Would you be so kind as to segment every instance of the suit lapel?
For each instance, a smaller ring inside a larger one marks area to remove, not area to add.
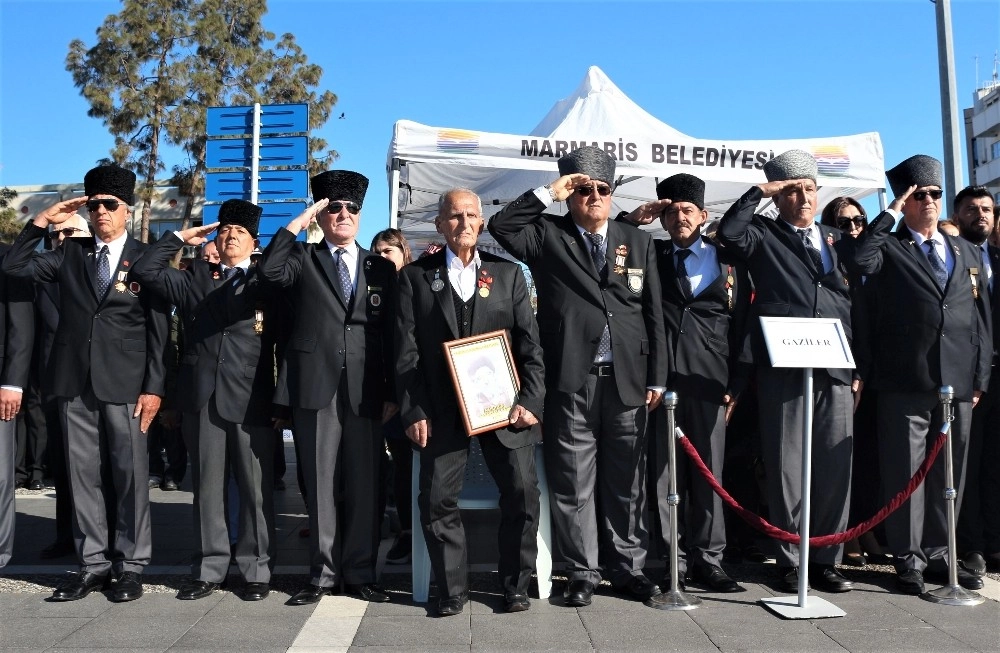
[[[371,263],[369,259],[370,251],[358,247],[358,264],[355,276],[356,280],[353,306],[352,311],[355,315],[355,319],[362,319],[367,308],[368,294],[368,283],[371,272]]]
[[[102,304],[110,300],[116,293],[119,294],[116,287],[122,277],[126,276],[135,259],[135,255],[138,249],[137,245],[137,241],[128,235],[116,268],[111,270],[109,288],[107,294],[102,298],[97,299]],[[92,281],[96,294],[96,258],[95,265],[91,266],[92,272]]]
[[[445,255],[443,251],[434,256],[441,256],[437,266],[424,272],[424,280],[430,289],[435,302],[451,332],[452,339],[458,338],[459,332],[456,315],[456,310],[452,296],[452,289],[447,270],[444,264]],[[440,286],[440,290],[435,290],[435,286]]]
[[[583,237],[580,233],[575,223],[569,215],[565,215],[563,223],[563,231],[561,238],[570,258],[576,261],[584,271],[594,279],[599,281],[599,277],[590,254],[590,245]]]
[[[932,268],[928,259],[926,250],[917,244],[905,223],[901,220],[896,231],[896,235],[902,244],[904,251],[908,251],[915,260],[916,264],[923,269],[925,282],[940,295],[944,294],[937,282],[937,278]]]
[[[326,277],[329,284],[334,295],[341,304],[346,309],[347,307],[339,289],[339,280],[329,248],[325,242],[316,243],[313,248],[313,254],[314,258]]]
[[[104,298],[97,297],[96,268],[96,243],[92,238],[85,247],[86,253],[84,258],[85,264],[85,275],[91,291],[98,303]]]
[[[497,280],[494,267],[488,262],[481,260],[481,265],[476,276],[477,282],[474,297],[474,308],[472,317],[471,332],[474,334],[484,332],[483,321],[490,307],[490,303],[496,301],[501,295],[497,286]],[[485,287],[489,287],[489,292],[487,296],[483,297],[478,286],[480,280],[485,281],[488,279],[493,279]]]
[[[812,259],[806,250],[806,247],[801,238],[796,231],[794,226],[786,222],[778,216],[775,220],[776,233],[778,238],[784,241],[787,247],[796,254],[796,255],[807,268],[811,272],[811,276],[815,276],[816,272],[815,266]]]

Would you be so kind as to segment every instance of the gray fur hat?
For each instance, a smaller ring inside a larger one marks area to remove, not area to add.
[[[802,150],[789,150],[775,157],[764,164],[763,170],[768,181],[783,181],[799,179],[810,179],[816,182],[818,174],[818,166],[813,155]]]
[[[895,197],[901,197],[912,184],[918,187],[937,186],[943,189],[943,168],[941,162],[931,156],[923,155],[915,155],[905,160],[886,172],[889,183]]]
[[[558,164],[560,175],[579,174],[586,174],[592,179],[603,181],[610,186],[614,187],[615,165],[615,159],[601,149],[593,146],[584,146],[565,155],[559,159]]]

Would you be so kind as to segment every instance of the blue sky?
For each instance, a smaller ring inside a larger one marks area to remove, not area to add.
[[[394,121],[408,119],[431,125],[520,134],[529,132],[558,100],[574,92],[590,65],[598,65],[627,95],[659,119],[693,137],[735,139],[819,137],[877,131],[881,134],[887,168],[915,153],[943,155],[934,9],[929,0],[733,2],[364,2],[272,0],[263,24],[274,33],[293,32],[311,61],[324,67],[323,86],[340,96],[335,115],[346,113],[345,120],[332,119],[320,132],[342,156],[336,166],[361,171],[371,179],[360,242],[388,224],[388,185],[384,169]],[[0,185],[75,182],[107,152],[113,142],[99,121],[91,118],[64,65],[68,42],[79,37],[92,46],[96,27],[121,4],[109,1],[0,0]],[[952,12],[959,108],[970,106],[977,83],[975,56],[979,57],[979,82],[991,78],[994,54],[1000,47],[1000,2],[996,0],[952,0]]]

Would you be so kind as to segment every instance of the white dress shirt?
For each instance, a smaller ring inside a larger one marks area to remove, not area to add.
[[[463,301],[468,301],[475,293],[476,289],[477,271],[481,264],[480,258],[477,250],[467,267],[458,256],[453,253],[450,247],[446,247],[445,260],[449,278],[453,288]]]
[[[801,238],[798,233],[800,229],[804,229],[808,230],[807,237],[815,249],[820,252],[822,261],[824,274],[833,270],[833,262],[831,253],[824,245],[821,232],[818,225],[814,222],[808,227],[797,227],[791,224],[779,217],[778,220],[784,224],[795,233],[796,238]]]
[[[101,247],[108,246],[108,261],[112,285],[116,281],[115,276],[115,272],[119,265],[125,244],[129,235],[125,232],[114,240],[106,243],[99,238],[95,236],[95,258],[99,254]]]
[[[700,236],[689,248],[683,248],[675,245],[674,254],[675,271],[679,262],[677,254],[685,249],[691,253],[685,262],[685,266],[692,291],[692,295],[696,296],[718,278],[720,273],[717,255],[715,248],[705,243]]]

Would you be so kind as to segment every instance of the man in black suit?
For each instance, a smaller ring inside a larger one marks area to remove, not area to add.
[[[763,461],[766,469],[770,516],[775,525],[788,531],[797,531],[800,511],[802,427],[804,408],[802,370],[771,367],[759,321],[762,316],[839,319],[847,334],[851,335],[851,305],[846,269],[850,243],[842,238],[841,231],[816,223],[818,167],[811,153],[793,149],[772,159],[763,167],[768,183],[753,187],[725,212],[718,230],[719,243],[746,261],[756,292],[749,323],[751,350],[757,373]],[[850,369],[818,369],[814,371],[813,458],[824,463],[812,466],[811,532],[822,534],[842,532],[847,526],[850,493],[853,391],[860,392],[861,381],[853,381]],[[810,557],[813,567],[807,571],[813,586],[824,591],[847,592],[853,585],[835,569],[844,549],[841,545],[818,548]],[[777,554],[781,589],[796,592],[799,580],[799,548],[782,543]],[[772,197],[780,214],[774,221],[754,214],[761,200]]]
[[[538,322],[546,369],[545,458],[557,547],[570,579],[563,595],[567,606],[589,605],[602,568],[615,589],[648,603],[662,602],[661,591],[643,572],[648,545],[645,484],[647,412],[658,407],[667,375],[667,355],[654,246],[649,234],[609,220],[616,161],[601,149],[587,145],[560,158],[558,180],[518,197],[490,220],[489,231],[507,251],[530,266],[538,294]],[[547,206],[565,200],[570,212],[560,217],[542,215]]]
[[[0,569],[8,563],[12,555],[15,523],[15,448],[17,416],[22,407],[22,399],[27,388],[35,334],[33,301],[34,295],[33,285],[21,279],[15,279],[4,273],[0,273]],[[6,257],[10,247],[0,244],[0,257]]]
[[[360,247],[355,240],[368,179],[352,171],[327,171],[311,179],[315,204],[277,233],[266,249],[260,271],[266,279],[288,290],[294,305],[294,324],[279,379],[275,402],[292,407],[293,420],[310,515],[311,584],[289,599],[292,605],[313,604],[344,582],[347,591],[368,601],[385,602],[390,598],[376,583],[375,568],[380,534],[377,513],[382,422],[396,412],[392,365],[397,283],[395,264]],[[307,245],[294,240],[317,217],[325,241]]]
[[[879,453],[882,482],[887,498],[902,489],[922,462],[943,423],[938,392],[943,384],[954,387],[954,417],[951,427],[957,511],[961,505],[965,467],[973,409],[989,382],[993,347],[989,319],[988,287],[981,251],[969,242],[942,233],[937,227],[941,209],[942,169],[940,162],[923,154],[907,159],[886,173],[896,199],[880,214],[858,240],[855,262],[858,273],[876,277],[878,298],[872,336],[873,385],[878,392]],[[924,572],[944,582],[947,574],[947,531],[944,456],[940,457],[906,504],[886,518],[885,529],[890,551],[896,556],[897,586],[903,593],[918,594],[924,592]],[[983,581],[960,567],[957,579],[966,588],[982,588]],[[894,233],[892,227],[899,214],[903,218]]]
[[[709,214],[704,209],[705,182],[692,175],[681,173],[664,179],[656,186],[658,200],[644,204],[622,219],[635,224],[649,224],[658,215],[671,240],[656,240],[657,265],[661,276],[662,303],[670,363],[667,387],[678,389],[679,397],[675,420],[721,483],[726,430],[729,415],[748,380],[747,363],[740,364],[751,290],[745,265],[700,234]],[[726,538],[722,501],[706,482],[694,476],[686,456],[677,457],[677,488],[683,498],[679,507],[679,583],[683,585],[686,572],[718,593],[744,591],[720,566]],[[673,434],[667,433],[663,411],[656,417],[656,436],[652,449],[656,479],[661,541],[665,550],[669,550],[669,476],[667,447]],[[669,569],[665,583],[670,584]]]
[[[156,414],[164,389],[164,361],[168,332],[168,308],[136,280],[131,270],[146,248],[127,233],[126,224],[134,194],[135,174],[113,164],[92,169],[84,178],[86,196],[61,202],[38,215],[19,235],[2,266],[11,275],[59,285],[60,317],[45,383],[59,400],[74,507],[74,534],[82,571],[65,582],[51,595],[54,601],[74,601],[107,584],[111,573],[115,574],[114,601],[133,601],[142,595],[141,574],[151,555],[146,432]],[[60,225],[86,205],[96,239],[81,245],[71,238],[58,249],[31,256],[49,225]],[[105,495],[114,493],[117,513],[112,543],[109,539]],[[108,487],[101,477],[106,465],[110,468],[114,487]]]
[[[972,415],[965,493],[957,528],[957,543],[964,568],[975,576],[985,575],[988,559],[992,566],[1000,566],[1000,395],[1000,374],[991,374],[989,388],[981,397]],[[997,366],[1000,349],[1000,330],[996,326],[1000,320],[1000,279],[993,278],[1000,272],[1000,249],[990,244],[988,239],[995,226],[995,207],[993,197],[988,188],[981,186],[969,186],[958,193],[953,202],[953,219],[958,226],[962,237],[977,246],[982,256],[982,273],[985,277],[989,291],[993,340],[992,367]]]
[[[457,188],[442,195],[435,224],[447,243],[445,250],[419,260],[401,270],[397,373],[401,413],[407,436],[421,449],[418,507],[432,565],[439,586],[438,615],[445,616],[460,614],[469,594],[465,533],[457,503],[470,447],[441,343],[503,329],[510,333],[512,352],[521,384],[517,399],[490,394],[491,411],[499,401],[508,425],[477,435],[487,465],[500,490],[499,573],[507,612],[520,612],[530,607],[527,591],[536,560],[539,501],[533,446],[542,439],[537,417],[542,411],[544,395],[543,363],[534,316],[524,277],[517,264],[477,250],[476,243],[484,225],[480,198],[471,191]],[[493,369],[489,360],[472,362],[480,370]],[[468,391],[495,390],[500,384],[495,381],[490,389],[477,384]],[[471,369],[475,384],[488,381]]]
[[[183,322],[184,341],[176,388],[176,404],[182,415],[182,431],[192,459],[196,553],[191,580],[182,587],[176,598],[189,601],[210,596],[227,577],[231,557],[224,500],[228,488],[227,459],[236,479],[240,500],[239,537],[235,549],[235,561],[247,583],[242,597],[250,602],[266,598],[275,554],[272,463],[274,445],[272,400],[275,384],[275,313],[267,286],[249,257],[256,247],[261,209],[250,202],[233,199],[222,204],[218,222],[174,233],[169,232],[150,248],[132,271],[145,286],[176,307]],[[184,245],[196,246],[206,242],[206,236],[217,229],[215,240],[222,262],[215,264],[196,259],[183,271],[170,268],[170,261]]]

